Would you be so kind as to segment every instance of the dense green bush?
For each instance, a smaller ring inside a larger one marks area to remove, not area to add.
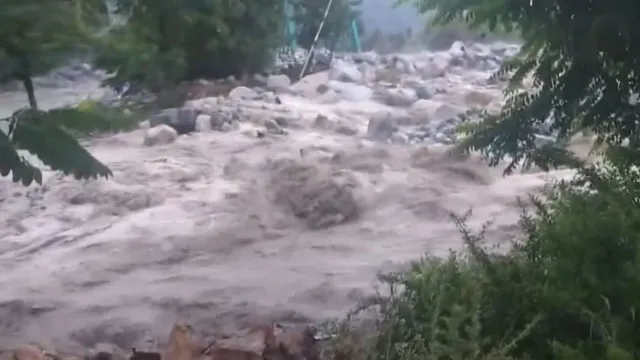
[[[98,66],[115,73],[108,83],[116,87],[128,82],[135,86],[157,91],[167,85],[200,78],[224,78],[231,75],[238,76],[262,71],[273,62],[273,51],[283,43],[284,29],[283,4],[282,0],[225,0],[219,1],[195,0],[188,2],[174,0],[161,2],[146,0],[140,1],[118,0],[118,12],[129,19],[122,27],[112,30],[100,43],[100,52],[97,58]]]
[[[464,224],[464,218],[455,218],[466,243],[466,250],[444,259],[428,257],[416,263],[407,271],[385,278],[394,291],[383,308],[375,337],[370,345],[372,358],[393,360],[424,359],[629,359],[640,357],[640,323],[636,317],[640,302],[640,171],[623,160],[631,156],[627,153],[620,157],[614,156],[599,165],[581,169],[573,180],[555,184],[550,188],[546,200],[532,199],[535,206],[533,212],[523,211],[520,224],[523,236],[514,240],[510,251],[503,255],[494,254],[485,249],[483,231],[472,233]]]

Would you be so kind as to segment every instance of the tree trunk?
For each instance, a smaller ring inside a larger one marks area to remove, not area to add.
[[[37,110],[38,108],[37,100],[36,99],[35,92],[32,80],[30,76],[26,76],[22,81],[24,86],[27,93],[28,98],[30,107],[34,110]]]
[[[20,68],[17,73],[18,77],[22,82],[28,97],[30,107],[34,110],[38,110],[38,106],[35,94],[35,91],[32,79],[31,72],[31,63],[29,57],[24,54],[19,57],[19,64]]]
[[[10,44],[3,44],[3,47],[9,57],[16,60],[16,68],[13,69],[13,75],[17,80],[21,81],[27,93],[30,108],[34,110],[38,109],[32,77],[31,61],[29,55],[14,45]]]

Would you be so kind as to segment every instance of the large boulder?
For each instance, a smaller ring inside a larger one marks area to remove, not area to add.
[[[382,113],[380,114],[373,115],[370,119],[368,124],[366,137],[370,140],[375,141],[386,141],[391,138],[394,133],[398,130],[398,125],[390,113]]]
[[[233,100],[253,100],[258,99],[260,95],[254,90],[244,86],[238,86],[231,91],[228,96],[228,99]]]
[[[320,73],[311,74],[304,77],[297,82],[291,85],[290,89],[294,94],[308,98],[315,98],[327,92],[329,81],[329,72],[318,72]]]
[[[374,99],[386,105],[396,107],[408,107],[412,105],[418,98],[415,91],[411,89],[401,88],[377,88],[374,93]]]
[[[355,178],[346,172],[333,173],[312,163],[305,163],[303,159],[277,159],[270,162],[267,166],[269,173],[269,180],[268,187],[276,204],[285,207],[295,216],[305,221],[308,227],[312,229],[322,229],[345,223],[357,217],[359,213],[359,205],[354,194],[354,189],[359,186]]]
[[[356,64],[349,63],[343,60],[339,59],[335,59],[331,64],[331,68],[329,72],[329,78],[333,80],[345,82],[360,82],[363,78],[363,74],[359,70]]]
[[[165,145],[173,142],[177,139],[178,135],[177,131],[173,128],[168,125],[163,124],[147,129],[142,143],[146,146],[150,146]]]
[[[151,116],[149,120],[150,127],[153,127],[161,125],[167,125],[173,128],[179,134],[186,134],[195,131],[196,125],[196,119],[199,113],[195,110],[190,108],[169,108],[162,111]]]
[[[267,90],[272,91],[276,93],[279,93],[287,91],[291,85],[291,80],[287,75],[281,74],[271,75],[266,78],[266,82],[265,87],[266,85]]]

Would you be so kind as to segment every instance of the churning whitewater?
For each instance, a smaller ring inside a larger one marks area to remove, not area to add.
[[[25,188],[0,179],[0,204],[3,216],[0,231],[0,335],[2,346],[29,341],[47,341],[65,346],[92,346],[101,341],[128,347],[163,335],[174,320],[187,320],[197,328],[232,330],[264,318],[291,323],[312,322],[340,316],[375,289],[377,272],[397,269],[427,251],[440,256],[460,247],[460,237],[448,214],[474,209],[469,225],[475,227],[492,220],[489,236],[493,245],[505,244],[515,233],[518,214],[517,197],[540,190],[551,177],[566,176],[568,172],[518,174],[503,178],[501,168],[489,168],[479,156],[455,157],[446,151],[456,140],[455,125],[470,120],[469,109],[500,107],[502,83],[487,80],[503,59],[518,50],[511,44],[455,44],[450,51],[382,56],[370,53],[350,55],[333,61],[331,70],[311,75],[291,86],[281,77],[268,78],[262,88],[237,88],[227,97],[198,99],[143,123],[139,130],[97,138],[86,144],[92,153],[115,172],[110,180],[77,181],[46,170],[44,185]],[[43,108],[73,103],[97,91],[98,78],[83,77],[52,85],[42,80],[38,95]],[[27,101],[20,91],[7,91],[0,96],[2,116],[12,112]],[[193,129],[177,136],[175,122],[184,122]]]

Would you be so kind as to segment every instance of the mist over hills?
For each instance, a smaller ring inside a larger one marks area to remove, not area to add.
[[[408,26],[415,28],[421,26],[421,20],[420,16],[415,8],[409,5],[404,5],[394,9],[394,4],[395,0],[363,0],[362,7],[365,30],[369,33],[373,32],[377,27],[384,33],[393,33],[405,30]]]

